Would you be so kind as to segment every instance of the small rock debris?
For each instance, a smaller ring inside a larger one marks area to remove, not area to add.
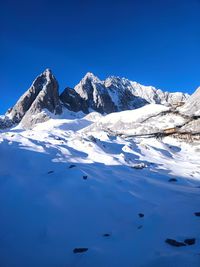
[[[55,172],[51,170],[50,172],[49,170],[47,174],[51,174]]]
[[[112,235],[108,233],[106,233],[102,235],[105,237],[110,237]]]
[[[89,250],[87,249],[89,248],[75,248],[73,251],[73,253],[76,253],[74,254],[79,253],[83,253]]]
[[[171,178],[167,181],[170,182],[176,182],[179,181],[175,178]]]
[[[166,239],[165,242],[172,246],[179,247],[186,246],[186,244],[182,242],[177,241],[173,239]]]
[[[89,177],[86,175],[84,175],[83,178],[85,180]]]
[[[143,213],[139,213],[138,215],[141,219],[142,217],[143,219],[144,215]]]
[[[191,238],[189,239],[185,239],[184,242],[185,244],[190,245],[194,245],[196,243],[196,239],[195,238]]]
[[[200,212],[195,212],[194,215],[198,217],[200,217]]]
[[[180,247],[188,245],[194,245],[196,243],[196,239],[194,238],[189,238],[187,239],[186,239],[182,242],[177,241],[173,239],[167,239],[164,241],[172,246],[179,247]]]
[[[69,168],[73,168],[77,166],[73,164],[72,163],[69,167]]]

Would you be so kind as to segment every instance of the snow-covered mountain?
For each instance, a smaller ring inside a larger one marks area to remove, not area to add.
[[[59,96],[58,83],[51,71],[47,70],[37,77],[29,89],[5,115],[0,116],[0,267],[65,267],[133,267],[179,267],[186,266],[199,267],[200,227],[200,143],[199,90],[190,96],[180,93],[166,93],[151,87],[146,87],[123,78],[109,77],[103,82],[89,72],[75,88],[66,88]],[[184,102],[187,102],[181,107],[177,107]]]
[[[175,105],[181,102],[185,102],[189,95],[180,92],[176,93],[163,92],[163,91],[154,87],[150,86],[144,86],[136,82],[129,81],[128,79],[116,77],[110,77],[103,81],[102,81],[91,73],[87,73],[85,77],[81,81],[74,89],[81,98],[85,100],[89,110],[90,108],[101,113],[108,113],[138,108],[151,103],[157,104],[161,104],[169,106]]]
[[[21,122],[24,127],[30,127],[35,124],[49,119],[48,114],[43,110],[46,110],[51,113],[56,114],[61,114],[62,112],[61,101],[60,103],[58,88],[58,84],[56,80],[51,71],[48,69],[36,78],[31,86],[20,98],[14,106],[7,112],[7,116],[13,123],[17,123]]]
[[[138,137],[129,139],[115,135],[119,122],[129,128],[132,122],[143,124],[147,119],[151,120],[150,126],[154,127],[156,123],[155,116],[160,116],[164,112],[168,112],[169,108],[161,105],[152,104],[136,110],[124,111],[103,116],[97,112],[86,115],[65,110],[65,114],[36,125],[33,129],[25,130],[19,127],[6,130],[0,132],[0,238],[0,266],[7,267],[30,266],[28,267],[59,266],[94,267],[127,266],[158,267],[162,266],[179,267],[186,266],[199,267],[200,223],[199,193],[200,183],[200,143],[193,144],[182,142],[170,137],[161,139]],[[167,128],[172,121],[166,121]],[[108,129],[113,125],[112,131]]]
[[[19,123],[27,128],[34,126],[36,123],[44,121],[48,119],[54,115],[61,114],[64,108],[76,112],[83,111],[81,112],[88,113],[91,111],[96,111],[105,114],[119,111],[135,109],[151,103],[156,104],[162,104],[166,106],[173,106],[186,101],[189,96],[183,93],[172,93],[164,92],[151,86],[144,86],[126,79],[117,77],[110,77],[103,81],[102,81],[91,73],[87,73],[80,83],[76,85],[74,89],[68,87],[59,95],[58,88],[58,84],[54,76],[51,71],[48,69],[36,78],[30,88],[24,93],[13,107],[7,112],[6,116],[2,122],[0,127],[4,129],[7,125]]]

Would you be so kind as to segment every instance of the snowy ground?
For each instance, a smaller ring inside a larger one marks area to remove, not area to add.
[[[101,117],[95,114],[82,118],[54,119],[37,126],[32,130],[25,131],[19,128],[0,133],[0,262],[1,267],[115,267],[200,267],[200,217],[195,216],[194,212],[200,212],[200,144],[187,144],[171,138],[160,140],[150,138],[124,139],[109,135],[104,131],[90,132],[82,130]],[[188,238],[196,238],[196,243],[190,246],[178,247],[171,246],[164,241],[168,238],[174,239],[181,242]],[[78,254],[73,253],[74,248],[89,248],[86,252]],[[142,164],[145,168],[137,170],[138,164]],[[170,182],[173,177],[178,180]],[[140,218],[139,213],[145,215]]]

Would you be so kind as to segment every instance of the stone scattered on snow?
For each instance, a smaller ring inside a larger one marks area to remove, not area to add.
[[[185,239],[184,242],[185,244],[190,245],[194,245],[196,243],[196,239],[195,238],[191,238],[189,239]]]
[[[178,247],[182,247],[187,245],[183,242],[180,242],[173,239],[169,239],[169,238],[165,240],[165,242],[172,246]]]
[[[77,254],[78,253],[83,253],[88,251],[88,248],[75,248],[73,251],[73,253]]]
[[[172,182],[176,182],[179,181],[175,178],[171,178],[167,181]]]

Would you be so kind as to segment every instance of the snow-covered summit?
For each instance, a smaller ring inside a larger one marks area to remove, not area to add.
[[[100,80],[98,77],[91,73],[87,73],[83,79],[74,88],[76,92],[80,97],[86,101],[87,107],[102,113],[107,113],[137,108],[145,105],[150,103],[161,104],[168,106],[177,105],[181,102],[185,102],[190,95],[179,92],[175,93],[171,93],[163,91],[152,86],[145,86],[133,81],[123,78],[112,76],[109,77],[104,80]]]
[[[59,96],[58,83],[50,69],[47,69],[36,78],[29,89],[24,93],[13,107],[6,113],[6,123],[3,119],[1,125],[7,125],[19,123],[25,127],[32,127],[36,123],[44,121],[56,114],[61,114],[64,108],[74,112],[80,112],[89,113],[93,110],[102,114],[109,114],[109,113],[136,109],[148,104],[161,104],[167,106],[175,106],[186,101],[189,95],[182,93],[172,93],[166,92],[151,86],[145,86],[127,79],[113,76],[108,77],[104,80],[101,80],[91,72],[88,72],[78,84],[73,88],[66,87],[64,91]]]
[[[31,127],[34,123],[42,121],[46,118],[48,118],[48,115],[44,113],[44,109],[51,113],[60,114],[62,111],[61,103],[59,97],[58,84],[55,78],[50,69],[46,69],[45,71],[36,78],[29,89],[24,93],[13,107],[6,113],[7,117],[15,123],[20,123],[26,127]],[[39,115],[42,114],[42,116]]]

